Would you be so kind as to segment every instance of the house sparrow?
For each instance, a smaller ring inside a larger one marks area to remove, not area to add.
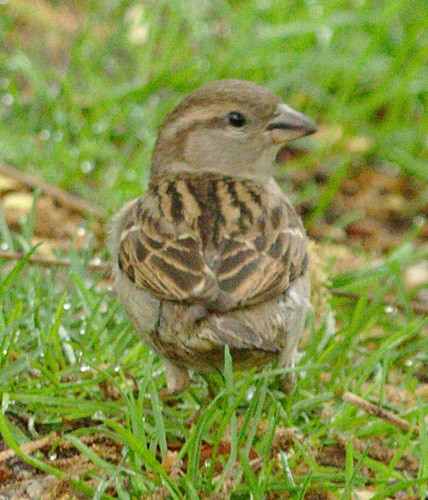
[[[167,389],[171,394],[189,385],[188,368],[203,372],[222,369],[225,345],[229,346],[235,368],[258,367],[273,361],[284,367],[293,367],[309,306],[310,289],[307,275],[308,259],[306,235],[299,216],[272,177],[273,164],[278,151],[286,142],[315,132],[315,127],[305,116],[289,107],[267,88],[247,81],[221,80],[203,86],[190,94],[169,114],[159,132],[153,155],[151,175],[147,194],[129,203],[115,216],[110,233],[110,244],[117,295],[146,344],[165,360]],[[293,390],[294,376],[289,374],[284,381],[285,391]]]

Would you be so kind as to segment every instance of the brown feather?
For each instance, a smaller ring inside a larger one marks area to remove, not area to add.
[[[205,304],[212,312],[260,303],[285,290],[288,284],[304,272],[306,264],[306,236],[293,209],[284,196],[268,194],[266,189],[255,181],[234,179],[216,174],[187,174],[162,175],[130,212],[119,250],[119,260],[122,268],[135,285],[163,299]],[[291,219],[294,223],[291,229],[288,224]]]
[[[169,393],[181,390],[189,384],[188,367],[201,372],[222,369],[225,344],[229,346],[235,368],[243,368],[277,362],[284,367],[292,369],[308,311],[310,294],[306,236],[299,217],[272,177],[272,165],[281,144],[314,132],[314,126],[304,116],[289,107],[271,91],[254,83],[236,80],[223,80],[210,83],[191,93],[169,115],[160,129],[153,153],[149,189],[145,196],[129,203],[115,216],[110,232],[110,247],[115,260],[113,272],[117,294],[136,328],[146,343],[165,359],[166,379]],[[284,379],[286,392],[292,387],[293,372]],[[238,124],[232,117],[236,112],[242,115]]]

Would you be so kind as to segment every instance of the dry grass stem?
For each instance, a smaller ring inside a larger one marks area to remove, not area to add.
[[[39,188],[46,194],[56,200],[64,206],[83,215],[89,216],[94,216],[100,219],[103,219],[107,216],[105,210],[101,207],[92,203],[88,202],[61,189],[59,187],[53,186],[33,176],[16,170],[4,164],[0,164],[0,174],[10,178],[32,189]]]
[[[411,424],[407,421],[399,417],[394,413],[390,411],[384,409],[378,405],[368,401],[365,399],[350,392],[345,392],[342,397],[343,400],[363,410],[369,414],[380,418],[406,432],[407,432],[412,428]],[[414,434],[419,435],[419,430],[418,426],[414,426],[413,430]]]
[[[53,432],[53,434],[24,444],[20,446],[20,450],[24,453],[28,455],[33,453],[39,450],[48,445],[52,444],[57,438],[57,434]],[[8,449],[0,452],[0,463],[2,463],[16,455],[15,451],[11,449]]]

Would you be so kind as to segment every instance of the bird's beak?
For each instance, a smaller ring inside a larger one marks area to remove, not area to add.
[[[279,104],[275,115],[267,126],[267,133],[270,142],[279,144],[312,134],[316,132],[316,128],[313,122],[301,113],[284,104]]]

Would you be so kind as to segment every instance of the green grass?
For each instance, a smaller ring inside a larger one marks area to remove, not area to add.
[[[426,64],[428,37],[425,24],[428,8],[423,0],[411,3],[403,0],[388,2],[256,2],[196,1],[148,3],[143,9],[126,2],[82,2],[78,9],[65,2],[79,27],[70,35],[51,19],[33,19],[29,1],[10,0],[11,6],[0,19],[2,42],[0,52],[1,84],[3,101],[11,104],[2,106],[0,154],[4,161],[24,169],[40,172],[49,181],[74,190],[113,209],[131,196],[137,195],[146,182],[150,155],[158,127],[171,107],[190,90],[207,81],[225,77],[245,78],[267,84],[294,106],[312,116],[319,124],[338,125],[342,128],[342,140],[310,141],[314,154],[306,161],[322,163],[329,172],[343,168],[347,162],[353,169],[363,164],[381,165],[427,179],[425,148],[426,121],[423,117],[428,77]],[[368,151],[344,155],[345,140],[354,136],[368,137],[372,143]],[[15,12],[20,13],[23,20],[17,25]],[[142,41],[130,43],[142,31]],[[122,189],[111,192],[119,184]]]
[[[380,498],[386,498],[384,492],[389,488],[422,494],[426,487],[428,451],[426,438],[416,439],[411,432],[403,433],[392,425],[360,412],[340,399],[344,390],[351,390],[399,413],[413,425],[419,424],[423,435],[428,406],[422,395],[411,405],[390,407],[383,395],[384,386],[399,375],[397,388],[413,396],[418,385],[416,373],[422,362],[427,361],[428,339],[421,334],[423,322],[420,317],[386,314],[382,299],[386,292],[385,283],[394,288],[401,285],[387,265],[369,277],[363,273],[352,276],[353,290],[372,279],[370,288],[376,301],[369,303],[363,298],[351,311],[337,300],[333,304],[340,327],[337,333],[314,331],[298,368],[299,382],[295,393],[288,398],[275,388],[275,371],[233,375],[229,361],[215,399],[208,398],[204,382],[196,378],[191,392],[185,392],[174,406],[162,404],[156,395],[165,385],[161,362],[142,345],[115,301],[107,292],[97,290],[97,277],[87,275],[77,260],[73,272],[48,272],[19,264],[12,271],[13,281],[5,279],[2,289],[3,310],[0,317],[3,355],[0,370],[3,411],[7,419],[0,422],[3,436],[9,446],[26,442],[56,431],[73,444],[93,462],[92,476],[99,479],[98,496],[114,485],[120,498],[140,497],[162,486],[174,499],[185,495],[194,499],[202,491],[223,493],[224,478],[232,479],[234,498],[246,498],[250,491],[259,499],[268,493],[289,492],[299,499],[309,490],[349,491],[371,483]],[[353,449],[351,440],[346,447],[346,469],[320,465],[314,457],[323,447],[336,444],[337,436],[360,439],[367,443],[366,451]],[[100,433],[124,445],[123,459],[116,465],[94,453],[81,440],[81,436]],[[180,449],[178,457],[187,461],[187,472],[177,479],[171,479],[160,464],[169,449]],[[289,446],[293,453],[284,451],[272,457],[271,450],[278,427],[297,428],[296,437]],[[378,436],[393,451],[394,459],[388,464],[370,456],[370,448]],[[404,453],[419,459],[419,475],[415,477],[395,467]],[[223,439],[231,444],[230,455],[216,455],[216,450]],[[257,473],[253,471],[249,459],[250,450],[255,451],[261,459]],[[209,444],[212,457],[200,468],[201,448]],[[200,414],[189,427],[186,422],[197,410]],[[214,466],[218,461],[224,465],[221,477]],[[41,462],[33,459],[31,464],[42,467]],[[369,479],[364,467],[373,471]],[[110,386],[110,398],[103,390]],[[29,422],[26,429],[21,422]]]
[[[331,279],[334,287],[361,294],[358,301],[334,297],[331,301],[338,328],[334,334],[326,327],[309,326],[311,334],[298,368],[299,380],[296,392],[287,398],[275,388],[275,372],[234,374],[226,353],[226,370],[215,397],[208,398],[205,383],[196,376],[191,391],[185,392],[174,406],[160,402],[157,393],[166,386],[162,364],[141,342],[114,297],[99,285],[101,275],[87,272],[85,264],[93,252],[90,245],[82,257],[70,246],[71,269],[45,270],[20,262],[15,267],[0,261],[0,389],[2,396],[1,434],[10,448],[55,432],[85,455],[92,464],[84,478],[72,479],[75,487],[94,497],[141,498],[157,489],[172,498],[198,498],[204,492],[223,498],[263,498],[268,494],[302,499],[310,491],[325,491],[343,499],[369,484],[379,500],[402,490],[424,499],[428,479],[427,402],[421,394],[420,374],[428,364],[428,337],[422,316],[413,314],[410,295],[402,281],[402,269],[410,263],[428,258],[427,248],[418,247],[410,235],[381,262]],[[190,90],[207,81],[226,77],[245,78],[266,84],[331,132],[305,141],[309,154],[292,162],[293,170],[320,163],[332,178],[323,190],[305,189],[297,193],[298,200],[317,200],[308,222],[316,225],[347,173],[368,166],[426,182],[426,121],[423,116],[428,83],[426,18],[428,11],[425,1],[343,2],[256,1],[170,2],[145,2],[144,9],[125,1],[50,2],[53,15],[22,0],[8,0],[0,18],[0,160],[97,202],[111,212],[144,189],[157,128],[173,105]],[[392,409],[421,430],[419,438],[354,408],[340,398],[347,389]],[[118,464],[87,447],[83,438],[97,433],[124,445]],[[10,233],[0,216],[1,245],[29,252],[34,224],[30,217],[19,235]],[[339,439],[345,440],[342,466],[321,464],[321,452],[337,445]],[[173,476],[161,464],[172,448],[186,464],[185,473]],[[412,399],[410,403],[391,404],[386,392],[393,385]],[[381,461],[372,451],[377,437],[393,453],[390,462]],[[62,478],[54,459],[48,463],[36,456],[30,464]],[[278,429],[295,428],[295,437],[283,448],[278,444]],[[349,139],[365,136],[370,144],[362,152],[349,151]],[[384,302],[387,293],[394,296],[401,309],[387,313]],[[413,469],[401,466],[403,455],[417,461]],[[222,439],[231,444],[229,453],[221,454]],[[212,455],[200,466],[201,448]],[[340,127],[340,136],[333,140],[333,127]],[[52,456],[60,445],[59,440],[52,445]],[[254,470],[254,452],[260,458]],[[95,486],[84,483],[93,477]]]

